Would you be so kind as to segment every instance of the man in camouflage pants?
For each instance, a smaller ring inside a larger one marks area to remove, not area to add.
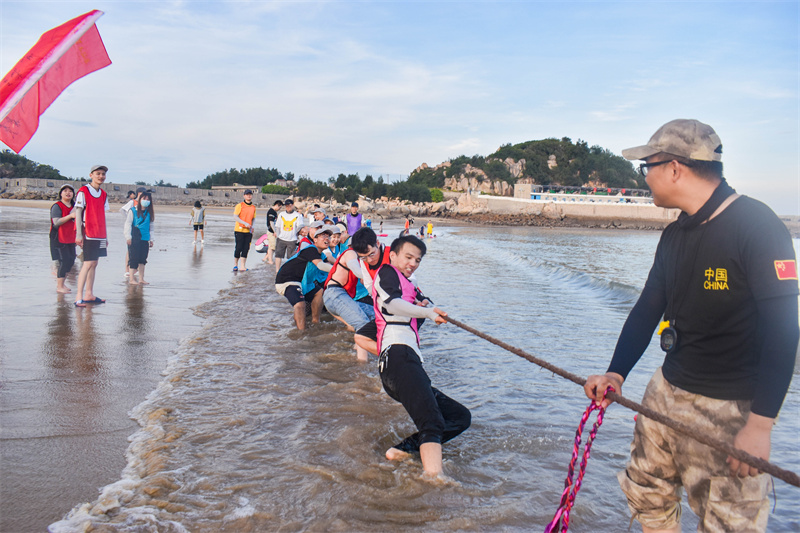
[[[791,236],[779,218],[764,204],[736,193],[722,177],[721,140],[710,126],[694,120],[674,120],[661,127],[646,145],[622,151],[625,158],[645,160],[639,168],[652,192],[655,205],[681,209],[681,216],[663,232],[648,279],[624,326],[607,373],[588,377],[585,390],[588,397],[600,401],[609,385],[619,392],[627,375],[645,351],[657,325],[666,358],[647,386],[642,404],[760,458],[769,459],[771,430],[791,381],[800,332],[798,327],[797,272]],[[685,487],[690,506],[700,519],[699,532],[765,532],[769,505],[767,497],[768,475],[640,415],[636,423],[630,462],[618,478],[633,515],[647,532],[680,532],[681,494]]]

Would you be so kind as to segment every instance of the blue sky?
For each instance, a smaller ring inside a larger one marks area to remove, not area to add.
[[[726,177],[738,191],[763,200],[780,214],[800,214],[799,2],[159,2],[1,1],[0,6],[0,69],[5,74],[45,31],[94,8],[106,12],[97,24],[113,64],[74,83],[42,117],[38,132],[22,153],[74,177],[85,176],[92,164],[107,164],[111,182],[166,181],[181,185],[225,168],[269,167],[322,180],[345,171],[400,180],[423,162],[433,165],[460,155],[489,154],[503,144],[565,136],[619,151],[645,142],[660,125],[674,118],[695,118],[712,125],[723,140]]]

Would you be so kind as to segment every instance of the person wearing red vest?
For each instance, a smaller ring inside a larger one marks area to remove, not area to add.
[[[96,297],[93,292],[96,270],[99,258],[107,255],[107,240],[105,212],[109,210],[107,195],[101,188],[106,179],[107,167],[103,165],[96,165],[91,168],[90,175],[91,183],[80,188],[77,194],[75,203],[76,219],[83,223],[76,224],[76,244],[83,248],[83,263],[78,278],[75,307],[84,307],[88,304],[99,304],[106,303],[103,299]]]
[[[243,194],[243,201],[236,206],[234,212],[235,221],[236,221],[234,234],[235,238],[234,264],[233,271],[246,271],[246,261],[252,239],[253,224],[256,217],[256,208],[252,201],[253,191],[247,188]]]
[[[351,237],[351,246],[358,256],[362,274],[361,281],[371,296],[373,293],[373,281],[381,266],[390,262],[390,249],[378,241],[377,236],[371,228],[362,227]],[[377,356],[377,328],[374,318],[361,328],[357,329],[354,338],[356,345],[372,354]]]
[[[64,184],[59,191],[59,201],[53,204],[50,213],[51,220],[50,239],[52,259],[57,262],[57,293],[68,293],[72,291],[65,286],[65,276],[72,268],[76,259],[75,244],[76,231],[75,226],[76,214],[73,209],[75,192],[70,184]]]

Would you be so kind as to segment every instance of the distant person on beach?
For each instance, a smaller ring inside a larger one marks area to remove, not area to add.
[[[673,120],[660,128],[645,145],[622,151],[624,158],[644,161],[639,167],[658,207],[680,208],[680,217],[663,231],[645,287],[623,327],[607,373],[588,377],[585,387],[586,396],[600,402],[609,386],[620,394],[624,381],[645,350],[657,325],[666,359],[647,385],[642,404],[768,461],[772,428],[792,379],[800,331],[798,327],[798,278],[792,239],[784,224],[765,204],[734,192],[723,176],[721,140],[711,127],[695,120]],[[642,524],[644,531],[680,532],[681,494],[685,488],[690,507],[699,517],[698,531],[765,531],[769,513],[769,475],[640,415],[636,421],[630,461],[618,478],[634,518]]]
[[[430,308],[431,303],[419,290],[411,279],[426,251],[425,243],[413,235],[396,238],[391,247],[390,264],[382,266],[375,277],[374,308],[378,332],[379,372],[384,389],[391,398],[401,403],[411,417],[418,431],[387,450],[386,458],[393,461],[403,459],[415,452],[420,453],[424,474],[430,478],[442,474],[442,444],[456,437],[470,426],[471,414],[467,408],[430,385],[431,381],[423,367],[419,344],[419,330],[425,317],[439,324],[445,323],[446,313],[438,308]]]
[[[347,226],[341,222],[335,223],[341,230],[339,238],[339,245],[340,251],[345,251],[350,245],[351,236],[347,230]]]
[[[305,225],[310,225],[315,221],[324,219],[324,210],[321,211],[323,215],[322,217],[318,216],[317,214],[321,208],[319,204],[313,204],[312,206],[306,209],[305,215],[306,220]]]
[[[137,193],[132,190],[128,190],[126,196],[127,202],[120,208],[119,212],[126,215],[129,210],[134,206],[137,198]],[[145,188],[139,188],[143,190]]]
[[[379,233],[382,234],[383,234],[383,219],[381,219],[379,225]]]
[[[346,214],[345,218],[347,227],[347,233],[350,235],[354,235],[356,231],[365,225],[363,221],[363,215],[359,211],[359,204],[356,202],[352,202],[350,212]]]
[[[329,246],[328,250],[327,250],[329,262],[333,263],[336,259],[342,253],[342,249],[339,247],[341,235],[341,230],[338,226],[326,223],[326,225],[334,226],[332,227],[333,232],[330,239]]]
[[[51,258],[57,262],[57,293],[68,293],[72,291],[65,284],[66,274],[71,270],[75,262],[76,256],[75,242],[76,238],[76,230],[74,204],[75,190],[70,184],[64,184],[59,191],[59,200],[51,206],[50,213],[51,223],[50,236]]]
[[[129,190],[126,194],[127,201],[119,210],[119,211],[125,219],[129,211],[136,205],[139,195],[146,190],[144,187],[140,187],[135,191]],[[128,250],[126,246],[125,258],[124,275],[126,278],[130,275],[129,270],[129,259]]]
[[[319,323],[323,304],[323,287],[315,287],[304,293],[302,284],[307,265],[311,263],[320,271],[329,272],[332,265],[324,262],[322,252],[329,247],[329,239],[333,231],[331,226],[325,226],[317,231],[314,236],[314,245],[305,248],[294,255],[285,262],[276,275],[275,283],[276,291],[287,299],[292,306],[294,320],[299,330],[304,330],[306,325],[306,302],[310,303],[312,319],[312,323]]]
[[[88,304],[102,304],[106,301],[96,296],[93,291],[99,257],[106,257],[108,243],[106,229],[106,213],[109,209],[107,194],[101,187],[106,178],[107,167],[103,165],[96,165],[91,168],[90,175],[91,182],[79,189],[75,200],[76,219],[80,224],[76,223],[76,244],[83,249],[83,262],[78,277],[75,307],[84,307]]]
[[[253,234],[253,226],[256,216],[256,208],[252,201],[253,190],[246,189],[243,194],[243,201],[236,205],[234,212],[235,221],[236,221],[234,232],[236,244],[234,254],[235,263],[233,269],[234,272],[239,271],[247,271],[246,262]]]
[[[268,235],[268,251],[263,261],[264,261],[270,264],[274,264],[275,249],[276,243],[276,224],[279,211],[283,206],[283,202],[280,200],[276,200],[271,208],[267,212],[266,220]]]
[[[429,221],[427,224],[427,235],[428,237],[432,237],[433,235],[433,226],[432,222]]]
[[[193,244],[197,243],[198,230],[200,232],[201,244],[205,243],[204,242],[205,209],[199,200],[194,202],[194,206],[191,212],[191,222],[194,232]]]
[[[313,225],[302,226],[298,231],[298,250],[301,250],[309,246],[313,246],[313,232],[317,227]]]
[[[314,208],[311,212],[311,216],[309,222],[310,223],[317,221],[323,221],[326,217],[326,211],[317,204],[314,204]]]
[[[299,229],[304,226],[303,217],[295,209],[293,200],[289,198],[284,201],[284,211],[279,213],[276,222],[276,232],[275,261],[276,271],[280,271],[281,263],[285,258],[293,256],[297,250],[298,233]]]
[[[128,211],[124,229],[124,236],[128,245],[129,267],[129,284],[134,285],[140,284],[145,285],[150,283],[145,280],[145,270],[150,248],[154,245],[151,232],[154,219],[154,207],[152,203],[152,196],[150,192],[143,192],[140,197],[136,207]],[[138,272],[138,282],[135,276]]]

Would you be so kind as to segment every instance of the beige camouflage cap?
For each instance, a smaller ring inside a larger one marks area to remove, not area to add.
[[[678,119],[667,123],[657,130],[646,145],[622,150],[623,157],[629,160],[641,160],[661,152],[694,160],[709,161],[721,161],[722,147],[720,138],[710,126],[696,120]]]

